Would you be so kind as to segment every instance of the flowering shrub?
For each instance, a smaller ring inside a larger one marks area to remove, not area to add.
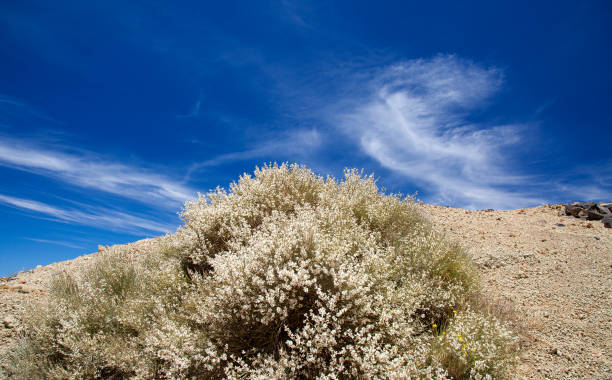
[[[48,303],[31,310],[27,332],[13,352],[14,363],[9,376],[50,378],[323,378],[483,378],[490,374],[500,378],[511,365],[513,338],[501,322],[469,309],[470,295],[477,290],[476,274],[466,253],[458,246],[443,240],[419,214],[411,198],[382,194],[372,177],[365,177],[354,170],[346,170],[343,182],[317,176],[302,166],[272,165],[256,170],[253,177],[245,175],[227,191],[219,189],[185,205],[182,217],[185,223],[175,234],[158,239],[143,252],[133,253],[127,245],[106,249],[91,267],[80,273],[58,275],[50,290]],[[463,347],[450,337],[462,333],[473,356],[463,356]],[[466,311],[456,316],[447,305]],[[436,333],[438,326],[447,326],[444,335]]]
[[[493,379],[503,377],[506,370],[514,366],[517,358],[513,349],[518,342],[517,337],[505,326],[491,316],[474,312],[468,307],[464,312],[458,312],[453,309],[453,305],[449,303],[449,307],[456,316],[443,326],[433,325],[433,333],[437,338],[432,345],[432,350],[435,361],[440,362],[452,378],[459,379],[467,378],[474,379]]]

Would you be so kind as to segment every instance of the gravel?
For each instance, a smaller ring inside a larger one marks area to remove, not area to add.
[[[527,209],[475,211],[423,204],[419,206],[436,228],[468,249],[481,272],[484,292],[502,310],[506,310],[508,318],[521,337],[522,351],[520,363],[516,372],[516,379],[612,379],[612,230],[599,223],[590,223],[565,215],[561,205],[550,205]],[[95,253],[71,260],[37,268],[9,278],[0,278],[0,352],[18,335],[20,330],[20,315],[27,302],[45,299],[46,286],[53,274],[59,271],[75,271],[87,264]],[[152,238],[129,244],[135,249],[152,243]]]
[[[599,223],[589,223],[566,215],[559,204],[526,209],[498,211],[474,211],[422,204],[422,209],[437,229],[467,248],[481,271],[485,294],[514,311],[509,317],[520,333],[523,350],[516,377],[522,379],[612,379],[612,237],[612,231]]]

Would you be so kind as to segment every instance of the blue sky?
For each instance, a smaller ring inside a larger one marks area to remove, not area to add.
[[[295,162],[307,165],[319,174],[341,176],[344,167],[357,167],[374,174],[388,191],[417,194],[425,202],[468,208],[515,208],[579,200],[612,200],[612,117],[609,91],[612,87],[612,4],[608,1],[573,1],[299,2],[295,1],[227,2],[100,1],[1,1],[0,7],[0,276],[95,251],[98,245],[123,243],[174,231],[180,223],[178,216],[184,201],[219,185],[223,187],[263,162]]]

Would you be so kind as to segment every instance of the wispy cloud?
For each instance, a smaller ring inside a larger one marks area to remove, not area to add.
[[[382,165],[421,186],[426,187],[430,195],[428,201],[450,203],[458,206],[476,208],[488,207],[501,208],[516,207],[543,203],[542,199],[506,188],[526,183],[527,178],[507,171],[510,164],[503,153],[513,145],[521,142],[521,130],[526,126],[517,124],[483,125],[470,123],[467,117],[469,111],[486,105],[492,95],[498,91],[503,81],[503,73],[498,68],[489,68],[452,56],[438,56],[432,59],[421,59],[403,62],[376,72],[366,87],[369,93],[356,100],[336,120],[345,132],[355,137],[361,150]]]
[[[114,162],[107,161],[92,153],[68,153],[58,149],[54,150],[41,148],[21,141],[5,138],[0,140],[0,165],[45,176],[85,188],[98,190],[158,206],[175,209],[194,196],[195,191],[179,182],[145,169]]]
[[[85,249],[85,247],[74,244],[70,242],[65,241],[51,240],[36,238],[32,238],[26,237],[25,240],[28,240],[36,242],[45,244],[49,244],[65,246],[71,248],[81,249]]]
[[[206,168],[215,167],[228,163],[238,161],[242,161],[257,158],[270,158],[276,160],[290,159],[294,160],[297,158],[311,153],[319,147],[323,141],[321,134],[318,130],[314,129],[298,129],[286,132],[281,136],[258,142],[251,149],[223,154],[205,161],[193,164],[189,169],[185,179],[186,181],[195,173]]]
[[[542,188],[552,189],[554,200],[563,202],[579,200],[582,201],[603,201],[607,202],[612,200],[612,160],[602,160],[590,166],[584,165],[576,165],[572,167],[565,167],[560,171],[550,175],[548,179],[543,179],[541,182]]]
[[[50,116],[40,111],[34,107],[21,100],[4,94],[0,94],[0,124],[12,124],[16,122],[23,121],[35,122],[40,123],[41,121],[46,124],[50,124],[54,126],[60,125],[61,123]]]
[[[53,220],[82,225],[92,226],[97,228],[119,232],[138,234],[145,232],[149,232],[164,233],[173,229],[173,227],[169,225],[153,221],[148,218],[144,218],[109,209],[101,208],[97,207],[95,210],[87,211],[62,208],[37,201],[9,196],[0,194],[0,203],[19,209],[25,210],[45,215]]]

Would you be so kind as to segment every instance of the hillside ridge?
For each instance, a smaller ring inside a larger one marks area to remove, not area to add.
[[[549,205],[513,210],[469,210],[433,205],[419,204],[420,211],[432,222],[435,229],[463,245],[470,253],[474,262],[481,272],[484,290],[508,316],[515,328],[520,332],[523,350],[517,376],[525,379],[612,378],[612,311],[612,299],[609,292],[612,287],[612,230],[604,228],[603,223],[594,223],[566,216],[562,205]],[[106,247],[101,246],[100,251],[19,273],[12,277],[0,279],[0,346],[4,347],[17,336],[20,327],[19,314],[29,301],[44,299],[47,284],[53,273],[79,271]],[[145,254],[159,237],[127,244],[134,254]]]

